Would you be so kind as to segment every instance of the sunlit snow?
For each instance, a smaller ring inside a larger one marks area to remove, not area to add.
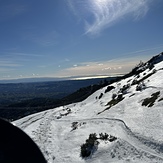
[[[81,102],[63,106],[29,116],[14,122],[17,126],[24,130],[37,144],[43,153],[48,162],[49,163],[57,162],[58,163],[80,163],[84,162],[99,163],[106,163],[111,162],[122,163],[127,162],[140,163],[159,163],[163,162],[163,132],[162,128],[163,124],[163,79],[162,81],[163,73],[163,61],[154,65],[153,69],[145,68],[144,71],[137,75],[133,75],[127,78],[110,85],[116,87],[110,91],[105,93],[107,86],[97,91],[85,100]],[[80,155],[80,147],[85,141],[91,133],[106,133],[117,137],[117,140],[112,142],[106,141],[99,141],[98,149],[88,158],[82,158]],[[116,101],[112,101],[113,94],[118,94],[120,90],[125,85],[129,86],[123,93],[122,91],[123,99],[119,102],[114,104],[107,109],[108,105],[106,104]],[[142,104],[144,100],[150,98],[155,92],[159,92],[158,98],[153,101],[153,106],[143,106]],[[137,87],[142,81],[145,86],[140,89],[142,90],[136,90]],[[137,84],[132,84],[136,81],[140,82]],[[103,95],[100,99],[99,97],[102,92]],[[71,125],[74,121],[76,126]]]

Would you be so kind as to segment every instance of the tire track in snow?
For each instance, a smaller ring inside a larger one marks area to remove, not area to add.
[[[77,120],[77,119],[74,121],[82,122],[86,122],[95,121],[95,122],[99,121],[108,122],[106,121],[116,122],[120,123],[120,126],[125,133],[125,136],[127,136],[127,138],[124,137],[123,139],[136,148],[141,150],[152,155],[157,157],[163,160],[163,156],[162,152],[163,148],[163,144],[156,143],[152,141],[149,140],[149,139],[141,137],[132,132],[131,130],[126,124],[123,120],[114,118],[93,118],[89,119],[83,119]],[[59,123],[59,121],[66,122],[72,122],[72,120],[57,120]],[[156,149],[159,147],[160,150],[161,148],[161,151],[157,152],[156,153]],[[147,146],[151,144],[155,149],[151,149],[151,145],[149,148],[149,146]]]
[[[81,122],[87,122],[87,123],[91,122],[95,124],[95,122],[98,122],[97,126],[100,123],[105,122],[110,125],[109,121],[114,123],[113,125],[121,128],[121,131],[118,132],[124,132],[122,139],[123,139],[130,144],[136,148],[158,158],[163,159],[162,153],[159,153],[147,146],[151,143],[152,145],[153,143],[153,147],[160,146],[160,150],[161,149],[163,148],[161,144],[154,143],[151,141],[137,135],[133,133],[123,120],[114,118],[100,118],[82,119],[78,120],[78,119],[71,120],[67,119],[67,120],[60,119],[56,119],[56,113],[60,112],[61,111],[56,111],[51,114],[47,114],[47,112],[44,113],[41,117],[39,116],[38,118],[34,117],[28,119],[24,122],[21,124],[21,128],[25,128],[29,126],[33,123],[37,123],[37,121],[40,120],[38,127],[33,132],[33,139],[40,148],[48,162],[52,163],[55,161],[54,150],[55,144],[52,143],[52,136],[53,136],[52,132],[53,128],[52,123],[57,123],[57,124],[61,122],[64,124],[63,122],[66,122],[72,124],[72,122],[76,121]],[[58,135],[59,140],[61,136],[62,135]],[[148,142],[148,145],[145,145],[146,142]],[[58,146],[58,150],[60,150],[59,148]],[[60,133],[57,134],[61,134],[61,131]]]
[[[124,127],[123,128],[126,133],[126,135],[130,136],[128,137],[130,138],[125,141],[129,142],[132,145],[138,149],[139,149],[148,153],[155,156],[161,158],[159,159],[163,159],[163,158],[162,154],[158,153],[154,150],[150,150],[152,149],[143,143],[148,142],[149,145],[150,143],[154,146],[160,146],[160,149],[163,148],[163,144],[156,144],[149,140],[141,137],[133,133],[129,127],[128,127],[124,121],[120,119],[108,118],[101,118],[109,121],[116,121],[122,123]],[[97,119],[99,118],[94,118]]]

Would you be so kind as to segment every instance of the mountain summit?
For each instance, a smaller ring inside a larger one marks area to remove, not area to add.
[[[160,55],[155,56],[146,63],[141,62],[128,74],[123,77],[122,80],[117,81],[97,91],[83,101],[60,107],[28,116],[22,119],[15,121],[14,123],[28,134],[38,145],[49,163],[57,162],[58,163],[82,163],[86,162],[97,163],[106,163],[110,162],[123,163],[127,162],[138,163],[163,163],[163,132],[162,128],[163,124],[163,73],[163,53],[158,54]]]

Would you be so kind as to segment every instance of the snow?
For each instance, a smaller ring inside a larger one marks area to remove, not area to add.
[[[146,69],[138,76],[134,75],[111,85],[116,88],[106,93],[107,86],[97,91],[85,100],[81,102],[59,107],[53,109],[28,116],[13,123],[25,131],[37,144],[43,153],[48,163],[58,162],[59,163],[69,163],[67,162],[76,163],[82,163],[86,162],[95,163],[106,163],[110,162],[119,163],[125,162],[142,163],[159,163],[163,162],[163,132],[162,128],[163,124],[163,100],[158,100],[163,98],[163,82],[162,78],[163,74],[163,62],[158,62],[152,70]],[[82,158],[80,155],[80,147],[88,138],[90,133],[97,133],[95,134],[105,133],[117,137],[117,140],[112,142],[99,140],[98,148],[89,158]],[[121,88],[129,83],[130,87],[123,94],[124,99],[113,105],[110,109],[106,110],[108,102],[112,100],[112,94],[118,94]],[[152,107],[142,106],[144,99],[150,98],[152,94],[157,92],[161,92]],[[140,80],[144,79],[145,88],[139,91],[136,91],[137,84],[132,85],[133,79]],[[104,95],[99,99],[101,92]]]

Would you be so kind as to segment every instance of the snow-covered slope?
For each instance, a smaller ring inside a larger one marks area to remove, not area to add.
[[[25,131],[38,145],[49,163],[57,162],[58,163],[80,163],[84,162],[99,163],[106,163],[111,162],[122,163],[127,162],[140,163],[159,163],[163,162],[163,85],[163,53],[155,57],[145,64],[142,63],[137,66],[128,77],[120,81],[116,82],[97,91],[82,102],[56,108],[29,116],[13,122],[19,127]],[[91,133],[96,133],[99,143],[89,157],[81,157],[81,145],[85,143]],[[106,133],[117,138],[116,140],[112,141],[99,139],[99,133]]]

